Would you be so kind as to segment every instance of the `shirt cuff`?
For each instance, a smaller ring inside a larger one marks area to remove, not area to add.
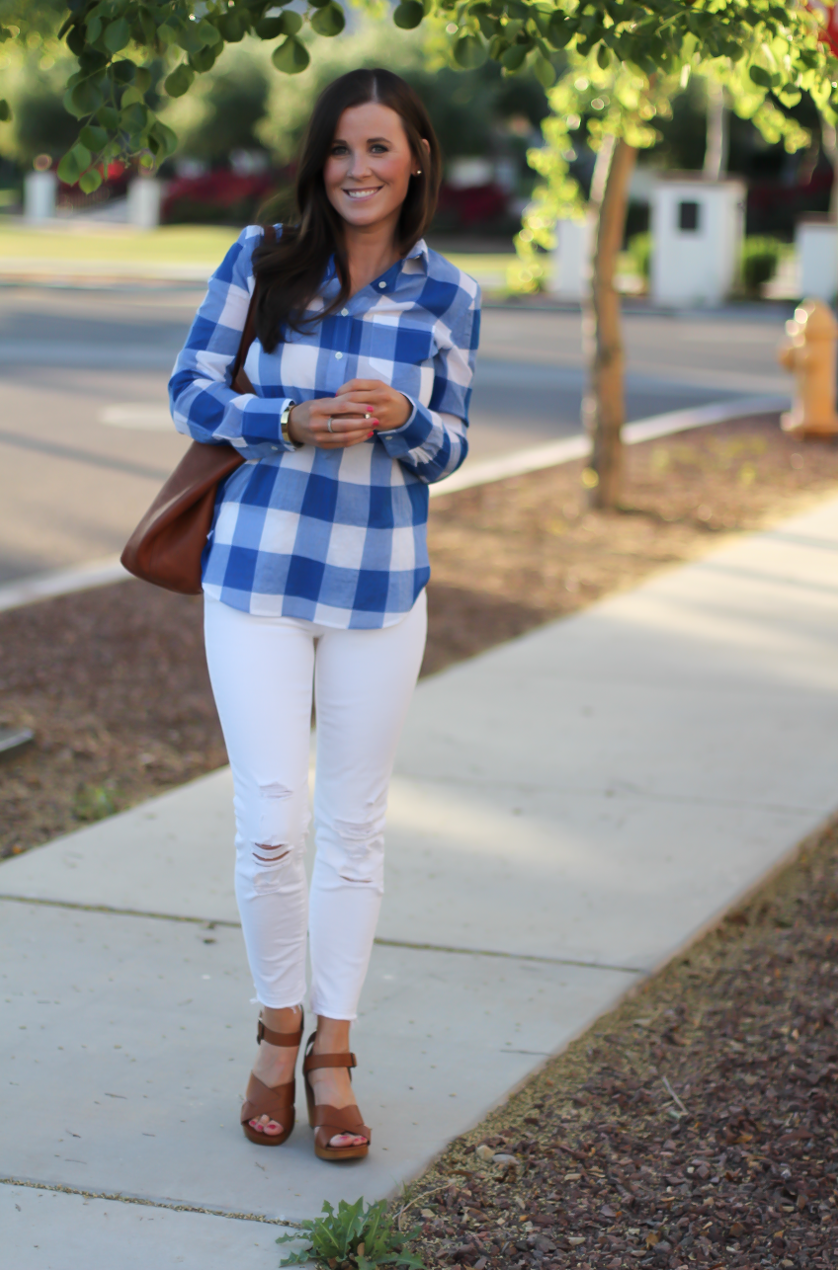
[[[242,410],[242,424],[241,435],[252,457],[268,457],[274,453],[295,451],[298,447],[283,440],[281,429],[281,416],[287,406],[295,404],[292,399],[273,399],[257,398],[260,408],[246,408]]]
[[[424,444],[433,429],[433,422],[429,412],[406,394],[403,394],[413,409],[407,421],[397,429],[376,432],[376,436],[381,439],[389,455],[394,458],[402,457]]]

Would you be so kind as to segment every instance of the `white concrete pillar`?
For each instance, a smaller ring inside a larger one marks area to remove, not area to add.
[[[796,226],[795,239],[799,273],[799,293],[802,297],[819,299],[831,305],[838,294],[838,226],[823,216],[808,215],[800,218]]]
[[[58,183],[55,172],[50,171],[34,171],[27,174],[24,179],[24,202],[25,220],[33,222],[49,220],[55,216],[57,187]]]
[[[160,224],[160,211],[163,189],[162,184],[157,178],[150,176],[142,176],[133,178],[128,187],[128,222],[141,229],[154,229]]]
[[[588,219],[580,221],[574,220],[559,220],[556,226],[556,247],[553,253],[553,266],[550,284],[550,293],[560,298],[579,301],[587,294],[591,225]]]
[[[738,180],[707,181],[698,173],[661,174],[654,184],[651,205],[652,248],[650,294],[657,303],[676,306],[720,305],[733,288],[737,273],[744,223],[745,185]]]

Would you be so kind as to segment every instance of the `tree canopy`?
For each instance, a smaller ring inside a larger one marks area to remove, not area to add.
[[[289,0],[64,0],[0,0],[0,41],[60,40],[69,50],[77,65],[66,86],[65,106],[79,122],[79,137],[61,160],[59,175],[91,192],[101,181],[101,167],[111,159],[131,157],[152,166],[173,152],[178,138],[158,116],[160,83],[165,96],[176,98],[188,92],[196,77],[209,70],[226,47],[251,34],[273,44],[272,61],[277,70],[291,75],[306,69],[318,39],[339,36],[347,19],[340,0],[306,0],[292,9]],[[530,65],[546,88],[555,83],[555,53],[564,50],[572,64],[589,63],[602,75],[617,76],[631,97],[633,79],[660,80],[661,87],[695,61],[746,67],[747,90],[765,102],[770,92],[786,102],[806,88],[827,108],[835,91],[825,47],[818,39],[820,19],[802,4],[762,0],[400,0],[391,15],[397,26],[410,29],[428,19],[440,29],[453,64],[469,69],[492,57],[511,75]],[[374,8],[382,0],[355,0],[361,7]],[[9,105],[0,101],[0,119],[10,118]],[[604,127],[612,122],[611,114],[600,117]],[[649,104],[657,93],[645,92]]]

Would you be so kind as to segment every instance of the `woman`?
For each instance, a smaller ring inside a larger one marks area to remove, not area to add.
[[[439,148],[424,106],[406,82],[384,69],[345,74],[325,89],[314,108],[297,173],[298,225],[277,228],[271,243],[257,226],[245,230],[213,276],[169,385],[177,429],[204,443],[231,442],[247,459],[221,489],[204,559],[205,637],[210,675],[234,777],[236,825],[236,894],[260,1012],[257,1053],[241,1117],[245,1134],[254,1144],[279,1145],[294,1128],[294,1065],[302,1034],[307,930],[312,964],[311,1005],[318,1023],[307,1047],[303,1070],[317,1156],[336,1161],[367,1155],[371,1134],[358,1111],[350,1081],[349,1032],[369,962],[383,890],[383,827],[395,748],[420,667],[426,634],[428,484],[453,473],[465,458],[467,414],[479,328],[479,290],[475,282],[428,248],[422,238],[433,216],[441,176]],[[309,903],[304,869],[312,682],[316,707],[315,863]],[[255,395],[238,395],[230,388],[230,374],[256,282],[256,337],[244,365]]]

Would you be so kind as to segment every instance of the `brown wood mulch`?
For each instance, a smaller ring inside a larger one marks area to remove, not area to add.
[[[401,1222],[421,1226],[415,1250],[430,1267],[449,1265],[481,1270],[619,1270],[638,1265],[670,1270],[776,1267],[825,1270],[838,1264],[838,1041],[834,1016],[838,963],[838,824],[807,843],[799,862],[597,1024],[472,1133],[460,1138],[406,1194]],[[628,451],[625,506],[617,515],[587,511],[578,463],[441,498],[432,505],[431,622],[426,674],[711,548],[725,534],[769,524],[838,489],[838,448],[801,444],[779,432],[774,418],[719,426],[635,447]],[[216,767],[225,757],[206,677],[200,634],[200,604],[128,583],[0,614],[0,725],[30,724],[37,734],[30,751],[0,765],[0,845],[7,856]]]
[[[697,430],[627,449],[624,506],[617,515],[589,511],[578,462],[442,497],[432,503],[430,535],[433,577],[429,590],[430,631],[423,673],[427,675],[553,618],[582,608],[606,593],[632,585],[656,569],[684,561],[708,550],[726,533],[755,528],[785,515],[838,487],[838,447],[794,441],[780,431],[773,417]],[[212,770],[225,762],[225,752],[209,687],[202,646],[200,600],[174,596],[134,581],[63,597],[0,614],[0,726],[30,726],[37,736],[32,747],[0,763],[0,857],[12,855]]]
[[[838,976],[838,819],[805,845],[798,862],[578,1040],[473,1132],[457,1140],[406,1195],[400,1223],[405,1231],[418,1221],[420,1235],[411,1248],[430,1267],[457,1264],[477,1270],[619,1270],[650,1266],[661,1270],[791,1268],[806,1270],[838,1266],[838,1034],[835,1011]]]

